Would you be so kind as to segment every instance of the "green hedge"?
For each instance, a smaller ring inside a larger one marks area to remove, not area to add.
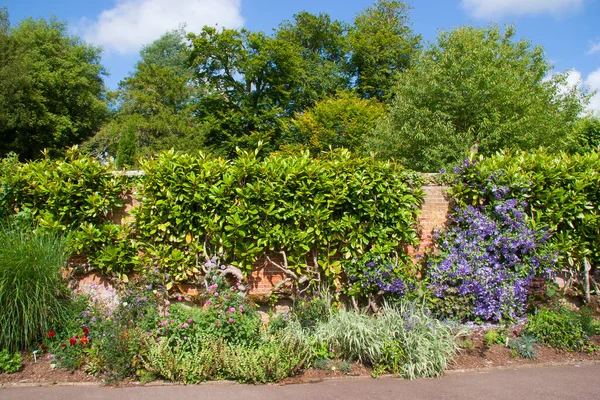
[[[86,223],[98,224],[103,222],[114,209],[122,205],[122,194],[125,189],[125,182],[122,176],[113,174],[113,168],[81,154],[74,148],[68,150],[64,159],[51,159],[47,157],[37,161],[22,163],[14,155],[0,161],[0,208],[4,217],[16,214],[25,214],[46,227],[54,227],[62,230],[79,226],[79,224]]]
[[[600,153],[592,152],[581,155],[549,154],[543,151],[529,153],[519,152],[502,154],[486,159],[466,160],[462,166],[455,168],[456,175],[452,185],[451,193],[456,201],[463,204],[494,206],[501,198],[514,198],[526,202],[529,214],[534,224],[551,227],[552,241],[556,244],[562,261],[559,265],[566,265],[577,268],[585,256],[594,264],[599,266],[600,260]]]
[[[198,255],[207,246],[210,254],[223,254],[226,261],[248,272],[257,258],[266,252],[285,251],[291,267],[301,274],[317,259],[320,272],[332,280],[341,275],[343,262],[374,248],[383,252],[417,244],[416,216],[424,198],[418,177],[394,163],[377,162],[367,158],[355,158],[347,152],[337,152],[320,159],[312,159],[307,154],[294,157],[275,154],[264,160],[259,160],[254,153],[241,153],[235,161],[178,154],[170,151],[142,164],[146,173],[142,180],[143,192],[141,204],[136,213],[136,229],[141,241],[147,245],[147,252],[179,282],[191,279],[199,274]]]

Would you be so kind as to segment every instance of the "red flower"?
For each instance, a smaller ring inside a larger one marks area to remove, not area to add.
[[[62,348],[66,348],[66,344],[62,343],[60,347]]]
[[[42,344],[41,343],[40,349],[43,351],[47,351],[47,349],[48,349],[46,345]]]
[[[85,335],[89,335],[89,328],[87,327],[83,327],[83,330],[82,330]]]
[[[77,337],[73,337],[69,339],[70,344],[72,345],[76,345],[77,341]]]
[[[56,334],[54,330],[51,330],[47,332],[47,336],[48,338],[52,338],[55,337]]]
[[[81,336],[80,338],[80,342],[84,345],[86,345],[88,342],[88,338],[85,336]]]

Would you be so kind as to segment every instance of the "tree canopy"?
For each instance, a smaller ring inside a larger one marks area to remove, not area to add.
[[[94,134],[105,120],[108,112],[104,97],[104,86],[102,78],[105,72],[100,63],[100,49],[86,44],[76,37],[68,34],[66,25],[56,20],[27,19],[11,30],[7,12],[4,8],[0,13],[0,154],[5,155],[9,152],[17,152],[23,160],[41,157],[41,150],[47,148],[52,153],[58,153],[68,146],[78,143]]]
[[[470,149],[489,156],[501,149],[533,149],[541,146],[556,150],[565,149],[568,137],[588,97],[576,89],[564,90],[565,76],[555,75],[549,80],[551,68],[541,47],[533,47],[528,40],[517,40],[514,26],[501,30],[497,25],[481,29],[467,26],[440,33],[435,44],[430,45],[407,71],[398,76],[393,91],[393,101],[386,119],[369,138],[369,147],[384,157],[395,157],[414,168],[426,171],[435,171],[462,158]]]

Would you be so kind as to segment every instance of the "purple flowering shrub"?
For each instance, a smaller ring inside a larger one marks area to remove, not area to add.
[[[532,228],[523,210],[526,204],[513,199],[506,199],[486,208],[470,206],[455,210],[449,221],[449,228],[443,234],[436,234],[436,253],[430,259],[427,266],[427,276],[429,287],[437,298],[434,302],[434,309],[443,316],[464,320],[498,321],[522,316],[526,310],[527,286],[534,277],[547,275],[556,261],[551,247],[547,243],[549,236],[548,230]]]
[[[374,252],[370,252],[359,258],[355,258],[345,265],[344,269],[348,282],[347,289],[347,293],[352,296],[367,298],[377,301],[384,299],[391,300],[403,298],[412,295],[418,284],[416,277],[415,271],[411,271],[412,264],[409,258],[405,255],[402,256],[381,254]]]

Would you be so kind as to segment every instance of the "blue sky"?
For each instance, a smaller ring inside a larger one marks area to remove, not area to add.
[[[52,15],[68,22],[70,30],[87,41],[104,47],[103,64],[111,75],[105,80],[109,88],[114,89],[122,78],[132,71],[141,46],[152,41],[166,31],[185,23],[188,31],[197,31],[204,25],[216,25],[270,32],[282,21],[290,19],[295,13],[304,10],[314,13],[325,12],[334,18],[350,22],[357,13],[373,4],[373,0],[313,0],[293,1],[271,0],[98,0],[94,1],[68,0],[0,0],[0,5],[7,5],[13,25],[27,17],[48,17]],[[555,72],[568,72],[571,85],[583,84],[600,92],[600,0],[414,0],[409,2],[413,8],[410,16],[415,32],[421,34],[426,41],[434,41],[439,29],[447,30],[465,24],[483,26],[493,23],[516,25],[518,34],[545,48],[547,56],[555,66]],[[591,109],[600,111],[600,93],[592,99]]]

